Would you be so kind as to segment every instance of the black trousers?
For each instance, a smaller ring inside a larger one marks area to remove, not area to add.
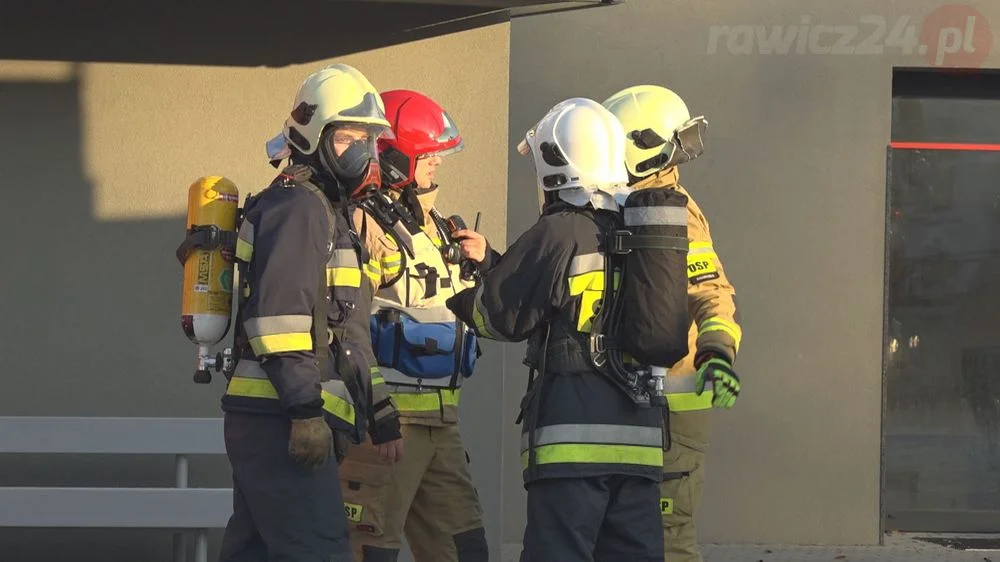
[[[332,457],[319,469],[311,469],[295,462],[288,452],[290,421],[283,416],[226,413],[224,423],[226,448],[233,470],[234,492],[234,511],[225,530],[220,557],[221,562],[353,562],[340,486],[336,460]]]
[[[665,557],[659,501],[659,483],[645,478],[621,475],[609,475],[583,478],[541,479],[527,485],[527,523],[520,562],[662,562]]]

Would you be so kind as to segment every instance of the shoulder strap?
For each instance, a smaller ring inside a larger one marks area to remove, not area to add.
[[[325,265],[320,270],[316,305],[313,309],[313,326],[315,341],[314,351],[320,371],[321,381],[331,372],[330,354],[329,350],[330,340],[330,335],[328,331],[328,322],[329,288],[327,284]]]
[[[400,213],[398,208],[383,199],[381,195],[377,195],[362,202],[362,207],[370,214],[386,235],[393,234],[396,230],[396,224],[402,223],[403,228],[412,234],[420,231],[420,229],[410,222],[407,215]],[[402,240],[397,240],[401,247],[402,253],[406,253],[412,257],[414,254],[414,249]]]
[[[371,198],[362,203],[362,207],[365,211],[366,219],[369,214],[386,236],[390,235],[395,231],[394,226],[391,221],[390,209],[374,200],[376,198]],[[415,255],[413,248],[406,244],[405,240],[400,240],[398,235],[393,237],[399,247],[399,252],[401,261],[398,274],[394,278],[387,282],[380,285],[380,288],[389,287],[398,281],[405,273],[407,265],[407,257]],[[398,216],[396,220],[401,220]]]
[[[359,235],[353,220],[354,211],[360,207],[353,204],[344,206],[344,218],[347,222],[348,233],[355,251],[357,252],[360,260],[359,266],[363,269],[370,257],[370,253],[364,242],[367,232],[367,228],[366,214],[362,211],[362,227]]]
[[[317,298],[313,308],[314,353],[320,370],[321,380],[332,371],[329,348],[330,338],[328,327],[329,288],[327,282],[326,261],[319,268],[318,275]],[[289,187],[294,184],[298,185],[308,190],[319,199],[328,217],[329,227],[327,240],[328,260],[332,255],[336,233],[336,222],[337,218],[331,203],[326,195],[320,188],[310,181],[313,173],[308,166],[300,165],[292,165],[285,168],[279,176],[283,181],[284,186]]]

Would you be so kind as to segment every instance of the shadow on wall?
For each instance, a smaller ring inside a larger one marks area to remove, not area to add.
[[[59,0],[38,0],[5,6],[4,18],[0,19],[0,59],[8,59],[253,66],[281,66],[330,58],[485,26],[506,20],[506,11],[480,6],[434,5],[387,2],[332,0],[218,0],[211,2],[184,0],[158,3],[115,0],[68,6]],[[39,26],[45,28],[45,40],[36,39]]]
[[[184,228],[184,218],[122,222],[99,222],[92,211],[92,184],[83,165],[79,72],[64,81],[0,82],[0,129],[7,134],[0,152],[0,167],[4,172],[4,203],[0,207],[0,238],[4,243],[4,272],[0,279],[0,343],[5,359],[0,415],[161,416],[219,416],[220,378],[210,387],[194,385],[190,378],[195,348],[183,335],[179,323],[181,266],[171,257]],[[14,562],[126,560],[167,561],[171,557],[172,534],[163,531],[0,529],[0,558]],[[134,457],[55,455],[1,455],[0,485],[67,486],[172,486],[173,466],[170,457]],[[195,458],[191,462],[192,486],[230,486],[225,458]],[[141,164],[122,161],[123,167]]]

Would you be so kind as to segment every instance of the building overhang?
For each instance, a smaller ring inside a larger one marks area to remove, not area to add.
[[[469,7],[473,6],[494,9],[508,10],[511,17],[519,17],[539,14],[614,5],[621,3],[626,0],[561,0],[557,1],[549,0],[368,0],[374,2],[381,2],[389,4],[410,4],[464,6]]]
[[[60,0],[8,3],[0,20],[0,59],[240,66],[283,66],[321,60],[505,22],[521,15],[610,5],[608,0],[581,0],[554,2],[531,0],[300,0],[169,0],[165,1],[105,0],[98,2],[67,2]]]

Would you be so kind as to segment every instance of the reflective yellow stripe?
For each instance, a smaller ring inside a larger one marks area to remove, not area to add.
[[[255,355],[259,356],[286,352],[312,350],[313,348],[313,342],[311,332],[300,332],[294,333],[275,334],[255,337],[249,340],[250,345]]]
[[[243,241],[242,239],[238,239],[236,244],[235,257],[240,260],[248,263],[251,259],[253,251],[253,245]]]
[[[441,403],[436,393],[419,394],[399,393],[390,393],[397,405],[397,408],[401,411],[421,412],[432,411],[439,411],[441,408]]]
[[[311,350],[313,346],[311,331],[313,320],[309,315],[290,314],[250,318],[244,324],[250,345],[257,356],[285,352]]]
[[[710,384],[706,384],[704,392],[699,397],[695,392],[675,393],[671,393],[666,395],[670,411],[690,411],[711,409],[714,394]]]
[[[382,271],[381,267],[376,261],[370,261],[364,265],[365,275],[375,282],[381,281]]]
[[[264,355],[297,351],[313,350],[313,342],[311,332],[296,333],[276,334],[256,337],[249,340],[250,345],[255,355],[260,356]]]
[[[327,277],[327,285],[333,287],[333,286],[346,287],[360,287],[361,283],[361,270],[355,267],[329,267],[326,269]]]
[[[732,338],[734,342],[734,347],[737,351],[741,341],[742,331],[739,325],[733,322],[720,317],[712,317],[707,319],[700,324],[698,335],[699,337],[709,332],[718,331],[724,332]]]
[[[235,252],[235,257],[240,260],[245,262],[249,262],[253,253],[254,237],[254,224],[248,221],[244,221],[239,229],[237,242]]]
[[[381,267],[384,272],[389,275],[393,275],[399,272],[402,262],[402,254],[399,252],[394,252],[387,255],[381,259]]]
[[[697,386],[697,373],[692,373],[688,375],[667,375],[665,383],[665,393],[671,411],[685,411],[704,410],[712,408],[713,392],[713,386],[710,382],[705,385],[704,390],[700,396],[695,393]]]
[[[460,389],[451,390],[443,389],[439,391],[420,393],[394,392],[390,393],[397,406],[399,411],[418,412],[439,411],[442,407],[442,401],[445,406],[458,406],[460,399]]]
[[[473,308],[473,320],[476,331],[479,336],[490,339],[494,337],[486,327],[486,319],[480,310],[478,299]]]
[[[370,370],[371,384],[373,387],[377,385],[385,384],[385,380],[380,371],[378,367],[371,367]]]
[[[474,328],[479,336],[490,339],[500,339],[494,334],[494,330],[487,316],[486,308],[482,301],[483,298],[484,286],[480,284],[476,291],[474,299],[472,312]]]
[[[355,424],[356,414],[354,406],[343,399],[325,390],[321,390],[321,394],[323,401],[323,409],[327,412],[342,420],[352,426]]]
[[[570,296],[580,296],[580,309],[577,321],[577,330],[584,333],[590,333],[592,326],[592,320],[603,294],[605,283],[604,271],[594,271],[568,277]]]
[[[439,390],[443,400],[445,406],[457,406],[459,405],[461,389],[450,390],[446,389]]]
[[[663,467],[663,452],[661,447],[652,447],[628,445],[593,444],[555,444],[536,447],[536,464],[578,463],[583,464],[626,464],[659,467]],[[521,454],[522,469],[528,467],[528,450]]]
[[[229,382],[226,392],[227,395],[235,396],[278,400],[279,396],[273,384],[267,379],[247,378],[234,376]],[[355,410],[353,406],[342,398],[322,389],[321,394],[323,401],[323,409],[333,415],[351,425],[355,424]]]
[[[603,291],[604,287],[604,271],[594,271],[582,274],[568,276],[569,290],[571,296],[576,296],[581,294],[586,290],[596,290]]]
[[[235,376],[229,381],[226,392],[227,395],[258,398],[278,399],[278,393],[270,381],[266,379],[247,378]]]

